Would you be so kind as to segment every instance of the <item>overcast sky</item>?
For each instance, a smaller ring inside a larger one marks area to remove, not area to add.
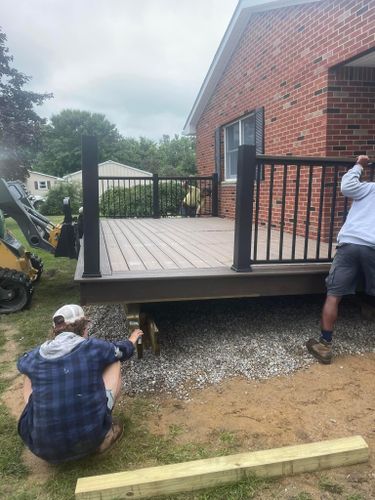
[[[52,92],[55,97],[37,109],[39,114],[47,118],[66,108],[70,108],[102,113],[115,124],[123,135],[135,137],[143,136],[158,140],[163,134],[181,133],[186,119],[237,4],[236,0],[0,0],[0,25],[7,36],[9,49],[14,58],[14,67],[32,77],[30,88],[40,92]]]

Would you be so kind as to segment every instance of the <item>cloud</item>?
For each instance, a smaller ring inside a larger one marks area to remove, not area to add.
[[[55,97],[37,110],[40,114],[47,117],[66,108],[72,108],[104,113],[124,135],[142,135],[158,139],[165,133],[180,133],[206,73],[236,5],[237,0],[191,0],[187,2],[172,0],[51,0],[2,0],[0,7],[1,26],[7,35],[9,48],[14,57],[14,66],[33,77],[29,88],[42,92],[53,92]]]

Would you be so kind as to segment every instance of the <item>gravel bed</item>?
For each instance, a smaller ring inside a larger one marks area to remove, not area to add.
[[[124,389],[128,394],[136,394],[160,392],[188,400],[191,390],[219,383],[229,377],[241,376],[250,379],[262,379],[291,373],[315,362],[304,348],[305,341],[312,336],[319,335],[320,314],[324,297],[307,296],[301,297],[289,297],[160,304],[149,308],[160,330],[159,339],[161,350],[161,357],[155,357],[150,350],[145,349],[143,359],[139,360],[134,357],[124,365],[123,375]],[[358,305],[352,299],[342,303],[336,330],[335,354],[358,354],[375,351],[374,323],[362,319]],[[92,320],[91,334],[109,340],[124,339],[128,334],[126,320],[121,306],[87,306],[87,314]]]

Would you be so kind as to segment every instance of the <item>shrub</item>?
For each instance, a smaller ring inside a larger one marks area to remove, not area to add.
[[[115,187],[104,192],[101,197],[100,202],[100,214],[105,217],[153,217],[153,188],[151,183],[146,185],[137,185],[127,188]],[[176,181],[159,181],[159,208],[161,216],[175,215],[179,214],[182,201],[185,195],[181,183]]]
[[[60,182],[51,188],[45,201],[41,207],[41,213],[47,215],[63,215],[63,200],[65,197],[69,197],[73,215],[74,214],[78,214],[78,211],[82,203],[82,187],[80,183]]]

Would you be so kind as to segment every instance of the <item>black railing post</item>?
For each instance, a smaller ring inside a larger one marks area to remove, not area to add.
[[[98,150],[96,137],[92,136],[82,136],[82,176],[83,198],[83,204],[84,214],[83,218],[84,258],[84,268],[83,277],[101,277],[100,266],[100,251],[99,228],[99,197],[98,174]]]
[[[218,200],[219,178],[219,177],[217,172],[216,172],[212,174],[212,216],[217,217],[219,213]]]
[[[237,174],[236,195],[236,209],[235,222],[234,245],[234,253],[232,269],[239,272],[251,271],[251,254],[252,232],[253,204],[254,184],[256,173],[256,151],[255,146],[244,145],[239,147],[238,154]]]
[[[159,194],[159,177],[157,173],[154,173],[153,176],[153,218],[160,218]]]

